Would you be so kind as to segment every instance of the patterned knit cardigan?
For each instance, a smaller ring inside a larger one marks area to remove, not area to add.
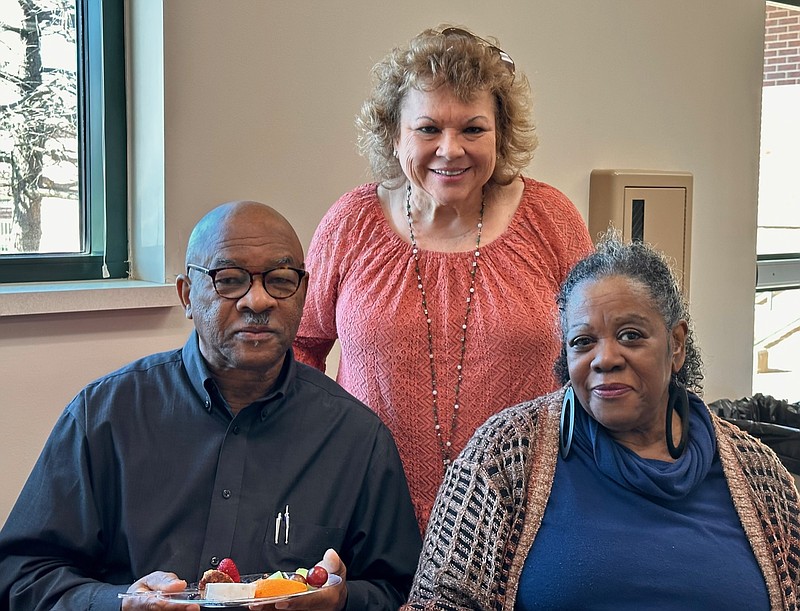
[[[402,610],[513,610],[522,567],[539,528],[552,485],[558,451],[559,421],[564,388],[547,396],[506,409],[488,420],[477,432],[446,475],[433,509],[409,601]],[[800,610],[800,525],[798,521],[798,492],[792,477],[772,451],[755,438],[712,414],[719,455],[734,505],[763,574],[773,610]]]

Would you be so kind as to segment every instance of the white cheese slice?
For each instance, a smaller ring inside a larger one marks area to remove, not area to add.
[[[205,599],[215,601],[226,601],[250,598],[254,598],[256,589],[256,582],[250,583],[210,583],[206,584],[205,593]]]

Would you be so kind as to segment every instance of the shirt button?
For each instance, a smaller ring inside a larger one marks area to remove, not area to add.
[[[225,489],[222,491],[222,495],[224,499],[229,499],[231,496],[231,491],[227,489]]]
[[[214,567],[218,566],[220,560],[218,557],[214,556],[210,558],[210,565]]]
[[[211,408],[211,404],[210,400],[206,400],[204,404],[204,405],[207,410]]]
[[[240,427],[237,425],[233,427],[232,432],[234,435],[238,435],[240,431]]]

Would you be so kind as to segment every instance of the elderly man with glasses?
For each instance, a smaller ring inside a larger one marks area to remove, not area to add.
[[[187,271],[176,278],[180,300],[195,329],[182,349],[145,357],[95,381],[79,392],[57,423],[0,536],[0,609],[198,609],[182,594],[224,558],[232,558],[242,575],[323,565],[331,576],[327,586],[268,608],[313,609],[397,609],[407,596],[419,553],[420,539],[402,467],[392,436],[374,413],[319,371],[295,361],[291,348],[302,313],[308,279],[300,243],[290,224],[272,208],[255,202],[231,202],[217,207],[200,220],[188,240]]]

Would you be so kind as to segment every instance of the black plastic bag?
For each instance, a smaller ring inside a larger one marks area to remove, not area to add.
[[[758,393],[752,396],[736,400],[722,399],[710,403],[709,407],[714,413],[758,438],[775,452],[790,472],[800,474],[800,404],[778,399],[771,396]]]

